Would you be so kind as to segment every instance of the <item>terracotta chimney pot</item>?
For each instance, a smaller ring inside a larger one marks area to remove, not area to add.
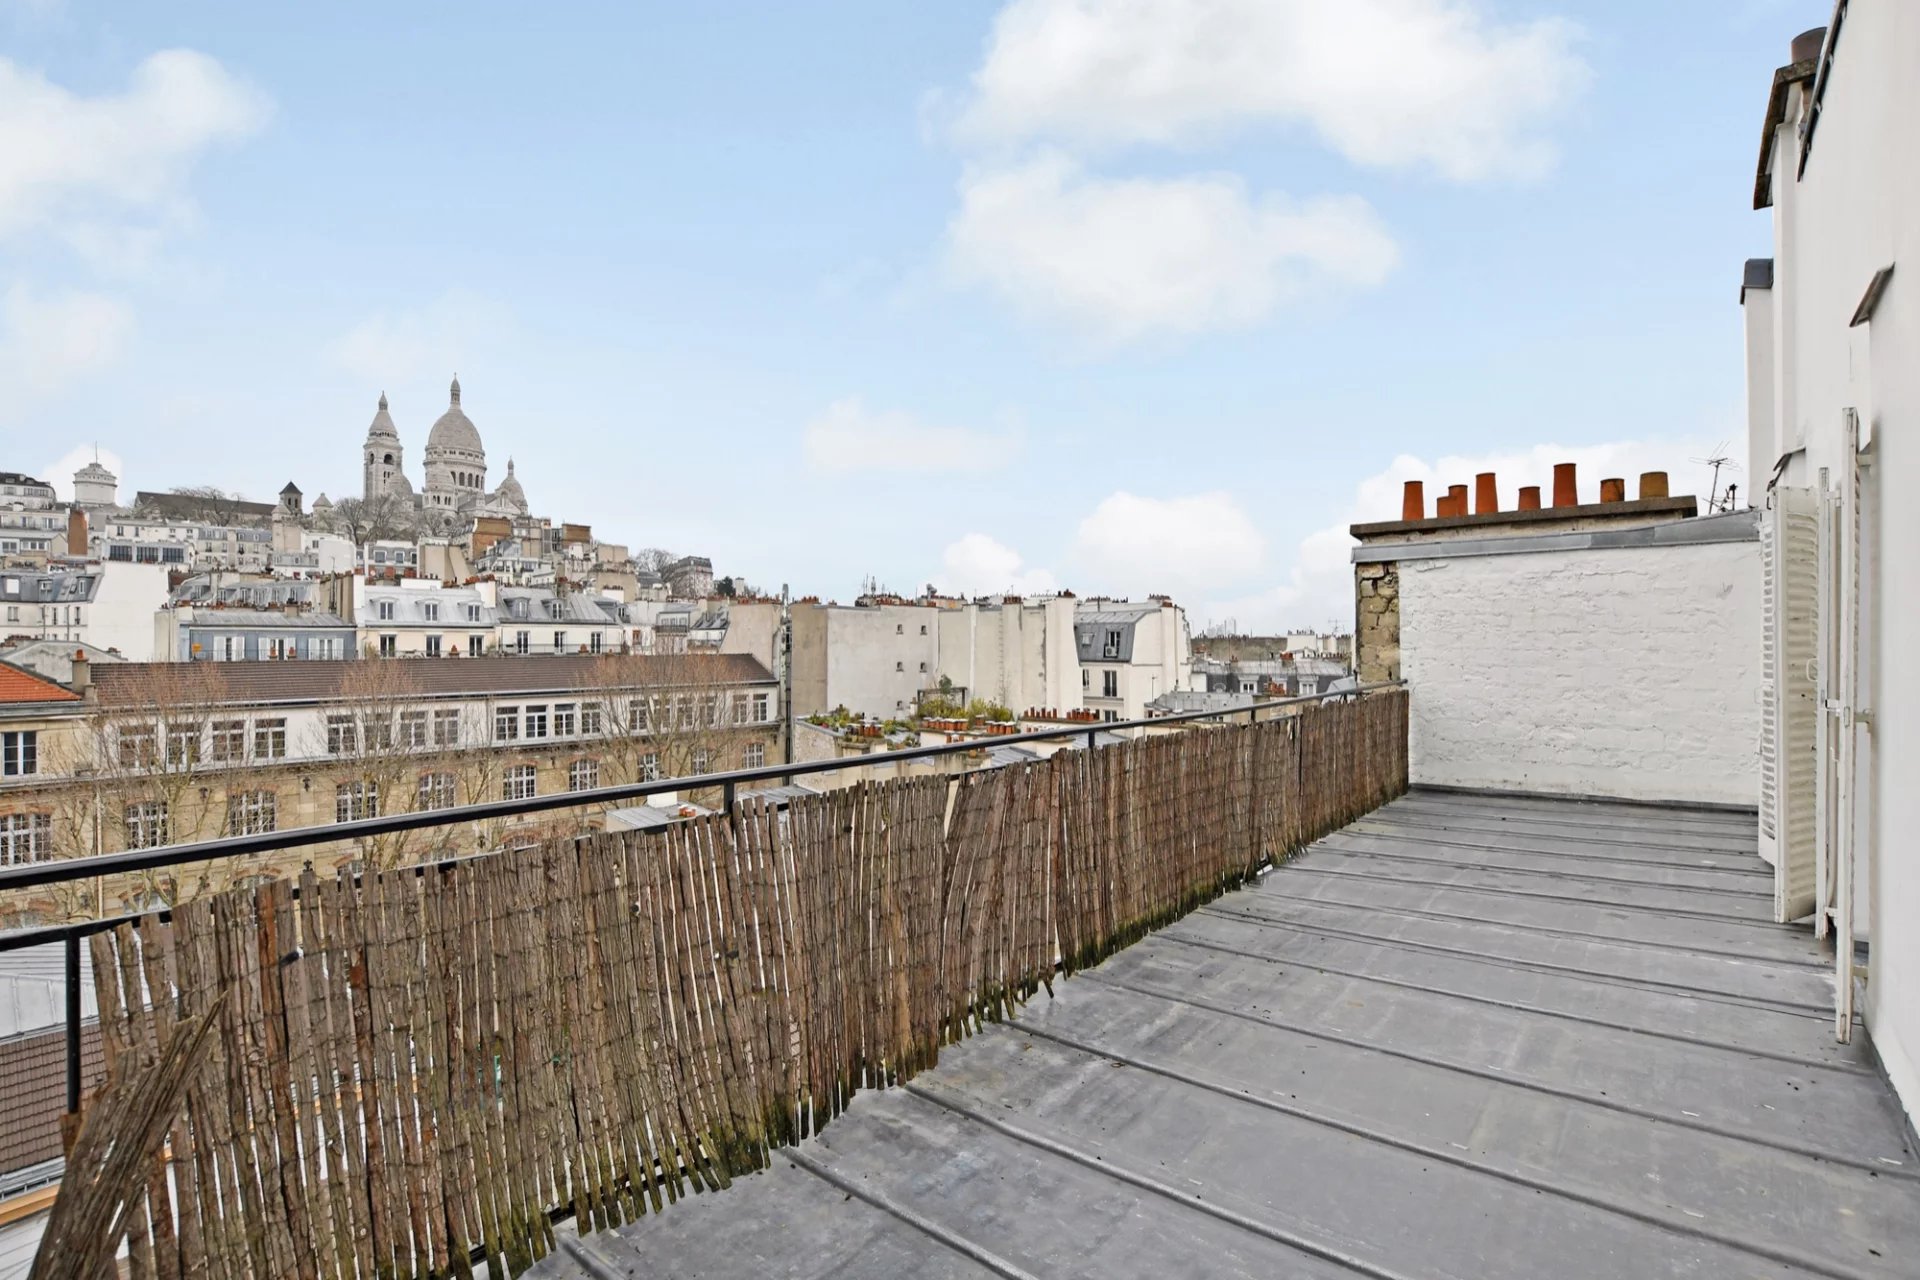
[[[1553,479],[1553,506],[1557,508],[1574,506],[1578,505],[1578,495],[1575,463],[1561,463],[1554,466]]]
[[[1663,471],[1641,473],[1639,484],[1639,497],[1643,500],[1654,498],[1665,498],[1669,496],[1668,474]]]
[[[1404,484],[1402,521],[1417,521],[1425,518],[1424,490],[1423,482],[1418,480],[1409,480]]]
[[[1610,478],[1601,480],[1600,493],[1600,499],[1602,503],[1616,503],[1625,501],[1626,492],[1624,478]]]
[[[1475,488],[1474,510],[1476,514],[1488,514],[1498,512],[1499,508],[1497,493],[1496,473],[1488,472],[1476,475]]]
[[[1468,487],[1463,484],[1449,486],[1448,495],[1450,508],[1449,515],[1464,516],[1468,514]]]
[[[1518,510],[1524,511],[1537,510],[1541,508],[1541,490],[1539,486],[1526,486],[1519,489],[1518,494]]]

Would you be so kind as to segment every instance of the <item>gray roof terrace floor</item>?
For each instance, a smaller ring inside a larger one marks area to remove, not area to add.
[[[939,1066],[901,1089],[865,1092],[823,1135],[773,1157],[770,1170],[612,1233],[565,1241],[538,1276],[1241,1276],[1418,1278],[1904,1276],[1920,1275],[1920,1158],[1861,1031],[1849,1047],[1833,1041],[1828,964],[1806,930],[1771,925],[1769,870],[1756,858],[1751,815],[1524,798],[1414,792],[1318,843],[1299,859],[1043,994],[1016,1020],[944,1051]]]

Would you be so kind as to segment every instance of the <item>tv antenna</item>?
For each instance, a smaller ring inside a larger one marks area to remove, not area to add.
[[[1718,477],[1723,467],[1733,472],[1739,470],[1739,464],[1726,452],[1730,442],[1722,440],[1713,450],[1713,456],[1689,459],[1694,463],[1712,467],[1712,474],[1709,487],[1708,514],[1726,513],[1733,510],[1737,486],[1731,483],[1723,496],[1718,483]]]

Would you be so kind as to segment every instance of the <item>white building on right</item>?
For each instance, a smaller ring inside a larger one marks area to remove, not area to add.
[[[1920,340],[1920,142],[1920,6],[1909,0],[1838,0],[1829,27],[1801,35],[1771,82],[1753,204],[1772,213],[1773,257],[1747,263],[1741,299],[1746,321],[1751,470],[1766,543],[1760,846],[1776,867],[1776,913],[1783,920],[1812,918],[1817,932],[1836,937],[1836,1033],[1847,1038],[1857,998],[1878,1053],[1910,1115],[1920,1114],[1920,846],[1920,664],[1912,659],[1920,619]]]

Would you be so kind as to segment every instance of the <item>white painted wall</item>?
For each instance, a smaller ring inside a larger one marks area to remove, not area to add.
[[[1753,542],[1536,552],[1400,562],[1402,672],[1411,683],[1410,769],[1415,783],[1742,805],[1756,804],[1761,580],[1759,543]]]
[[[1805,454],[1789,461],[1786,482],[1813,486],[1822,467],[1839,477],[1846,465],[1842,410],[1853,407],[1872,438],[1863,478],[1860,705],[1873,725],[1856,730],[1856,867],[1872,949],[1864,1012],[1878,1052],[1910,1115],[1920,1115],[1920,849],[1911,838],[1920,816],[1920,667],[1911,656],[1920,621],[1920,504],[1911,497],[1920,490],[1920,167],[1913,164],[1912,122],[1920,117],[1920,6],[1909,0],[1854,0],[1834,43],[1834,60],[1805,172],[1799,176],[1798,128],[1805,91],[1798,90],[1774,142],[1773,221],[1775,252],[1773,446],[1778,454],[1804,444]],[[1874,271],[1898,264],[1873,319],[1857,328],[1848,323]]]

